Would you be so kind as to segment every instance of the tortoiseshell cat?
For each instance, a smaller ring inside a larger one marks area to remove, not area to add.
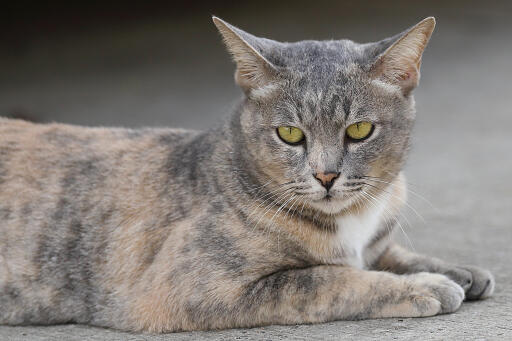
[[[412,92],[418,83],[421,57],[436,22],[430,17],[403,33],[376,43],[358,44],[348,40],[283,43],[255,37],[219,19],[213,19],[237,65],[236,81],[246,93],[237,110],[220,127],[204,132],[169,129],[124,129],[86,128],[57,124],[38,124],[0,118],[0,323],[12,325],[74,322],[133,331],[161,332],[320,322],[344,319],[428,316],[456,311],[464,299],[481,299],[494,293],[494,280],[489,272],[473,267],[462,267],[409,252],[391,242],[391,230],[406,195],[403,168],[415,112]]]

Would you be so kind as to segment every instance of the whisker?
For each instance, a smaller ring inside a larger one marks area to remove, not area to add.
[[[381,190],[394,198],[398,199],[414,212],[415,212],[418,217],[426,224],[425,219],[411,206],[404,200],[398,196],[391,192],[389,192],[383,189],[381,189]],[[406,224],[410,227],[412,227],[413,226],[405,214],[404,214],[399,210],[397,214],[404,219]],[[368,184],[366,185],[380,189],[379,187]]]
[[[287,191],[279,196],[278,199],[277,199],[273,201],[268,205],[265,208],[263,213],[260,217],[256,223],[253,228],[254,231],[261,221],[267,214],[275,204],[281,200],[286,200],[288,199],[290,194],[293,195],[293,192],[289,191]]]
[[[270,234],[270,226],[271,228],[274,224],[274,219],[288,203],[295,198],[292,192],[292,196],[284,202],[282,204],[274,214],[270,220],[269,224],[269,236]],[[278,240],[280,235],[280,230],[278,228]]]
[[[391,192],[385,190],[377,186],[370,184],[366,183],[366,185],[383,191],[391,195],[395,198],[399,200],[410,209],[421,219],[424,224],[426,224],[426,221],[421,214],[405,200]]]
[[[356,188],[345,189],[344,190],[342,186],[343,193],[344,192],[353,192],[360,191],[363,187],[363,185],[360,186]]]
[[[401,230],[404,236],[410,245],[415,252],[415,248],[411,240],[405,231],[402,225],[399,220],[399,219],[394,220]],[[373,207],[378,208],[377,204],[382,204],[382,202],[380,201],[372,195],[370,193],[363,191],[364,194],[367,195],[370,200],[369,201],[373,202]],[[391,217],[394,215],[385,208],[383,210]],[[397,213],[400,214],[400,212]]]
[[[285,216],[284,219],[287,219],[288,215],[290,212],[290,211],[294,206],[300,198],[299,196],[295,196],[295,197],[294,201],[293,201],[291,206],[289,207]],[[292,210],[291,217],[293,217],[293,212]]]
[[[275,217],[289,202],[295,198],[294,194],[292,193],[291,197],[286,200],[278,209],[274,214],[270,220],[271,224],[272,223]]]
[[[407,187],[406,190],[410,193],[414,195],[418,198],[422,200],[435,210],[438,210],[428,199],[416,192]],[[383,179],[375,177],[374,177],[365,176],[361,177],[371,181],[379,182],[394,186],[397,186],[397,184],[383,180]]]
[[[248,216],[248,217],[252,216],[257,209],[264,205],[276,195],[282,190],[283,192],[286,191],[293,189],[293,187],[288,188],[286,187],[290,183],[287,183],[280,185],[275,189],[269,192],[262,197],[260,198],[256,198],[257,201],[262,201],[255,208]],[[285,187],[287,188],[283,188],[283,187]]]
[[[306,202],[306,200],[304,199],[302,199],[303,205],[302,203],[302,207],[300,213],[302,215]]]
[[[261,220],[274,205],[282,198],[286,197],[290,192],[285,190],[276,197],[273,197],[269,204],[266,205],[262,210],[263,212],[259,218],[254,225],[252,229],[254,231],[258,225]],[[261,205],[258,205],[258,207],[254,209],[253,214],[256,212]]]
[[[317,191],[296,191],[296,194],[305,195],[314,194],[319,192]]]

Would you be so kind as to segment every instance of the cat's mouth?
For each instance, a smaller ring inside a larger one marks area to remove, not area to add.
[[[316,198],[311,198],[310,203],[312,207],[321,211],[328,214],[339,214],[340,212],[354,204],[358,197],[356,193],[357,191],[352,191],[344,192],[338,191],[332,192],[328,191],[330,192],[318,193]]]
[[[328,193],[324,195],[316,198],[312,200],[313,203],[320,206],[328,205],[329,206],[334,204],[338,204],[340,200],[334,195],[330,193]]]

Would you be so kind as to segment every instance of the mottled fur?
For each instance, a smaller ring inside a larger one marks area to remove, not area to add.
[[[237,64],[236,81],[247,94],[233,114],[220,126],[205,132],[164,129],[122,129],[88,128],[57,124],[42,125],[0,118],[0,323],[13,325],[75,322],[124,330],[157,332],[257,326],[269,324],[309,323],[345,319],[428,316],[455,311],[464,298],[477,299],[491,295],[495,284],[489,272],[471,267],[460,267],[405,251],[391,241],[392,226],[405,199],[405,182],[402,172],[415,112],[412,91],[419,79],[420,58],[435,24],[431,17],[404,33],[377,43],[359,44],[347,40],[282,43],[254,37],[214,17],[215,22]],[[353,144],[344,136],[345,127],[357,121],[372,121],[376,128],[369,139]],[[303,145],[291,146],[278,139],[276,128],[283,125],[300,127],[307,137]],[[326,198],[326,190],[311,174],[331,171],[340,173]]]

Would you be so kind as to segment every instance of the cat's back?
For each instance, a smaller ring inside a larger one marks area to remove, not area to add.
[[[179,145],[196,136],[199,132],[191,130],[167,128],[140,128],[136,129],[100,127],[89,127],[66,124],[54,123],[45,124],[28,122],[23,120],[0,117],[0,146],[5,150],[15,148],[20,151],[24,149],[38,147],[39,151],[44,147],[49,152],[61,149],[69,151],[79,148],[86,149],[94,148],[99,152],[114,149],[130,148],[150,143],[157,145],[164,144],[168,149]]]
[[[44,165],[51,167],[45,171],[57,170],[61,167],[69,166],[76,162],[88,160],[93,163],[96,161],[111,162],[109,169],[116,168],[116,162],[123,161],[125,166],[150,159],[160,159],[171,153],[183,144],[197,136],[199,132],[189,130],[165,128],[145,128],[137,129],[94,127],[85,127],[58,123],[42,124],[33,123],[21,120],[4,118],[0,117],[0,170],[0,185],[9,172],[20,175],[30,171],[43,171]]]
[[[62,124],[39,124],[18,120],[0,118],[0,208],[8,217],[2,221],[10,221],[10,217],[33,216],[31,206],[42,212],[53,212],[57,215],[61,214],[58,207],[70,207],[72,202],[81,204],[73,210],[86,214],[93,205],[98,207],[98,201],[136,202],[141,200],[152,188],[151,199],[157,196],[156,189],[161,188],[174,178],[167,170],[177,161],[174,154],[197,136],[199,132],[186,130],[165,128],[148,128],[138,129],[87,127]],[[47,206],[47,210],[40,208]]]

